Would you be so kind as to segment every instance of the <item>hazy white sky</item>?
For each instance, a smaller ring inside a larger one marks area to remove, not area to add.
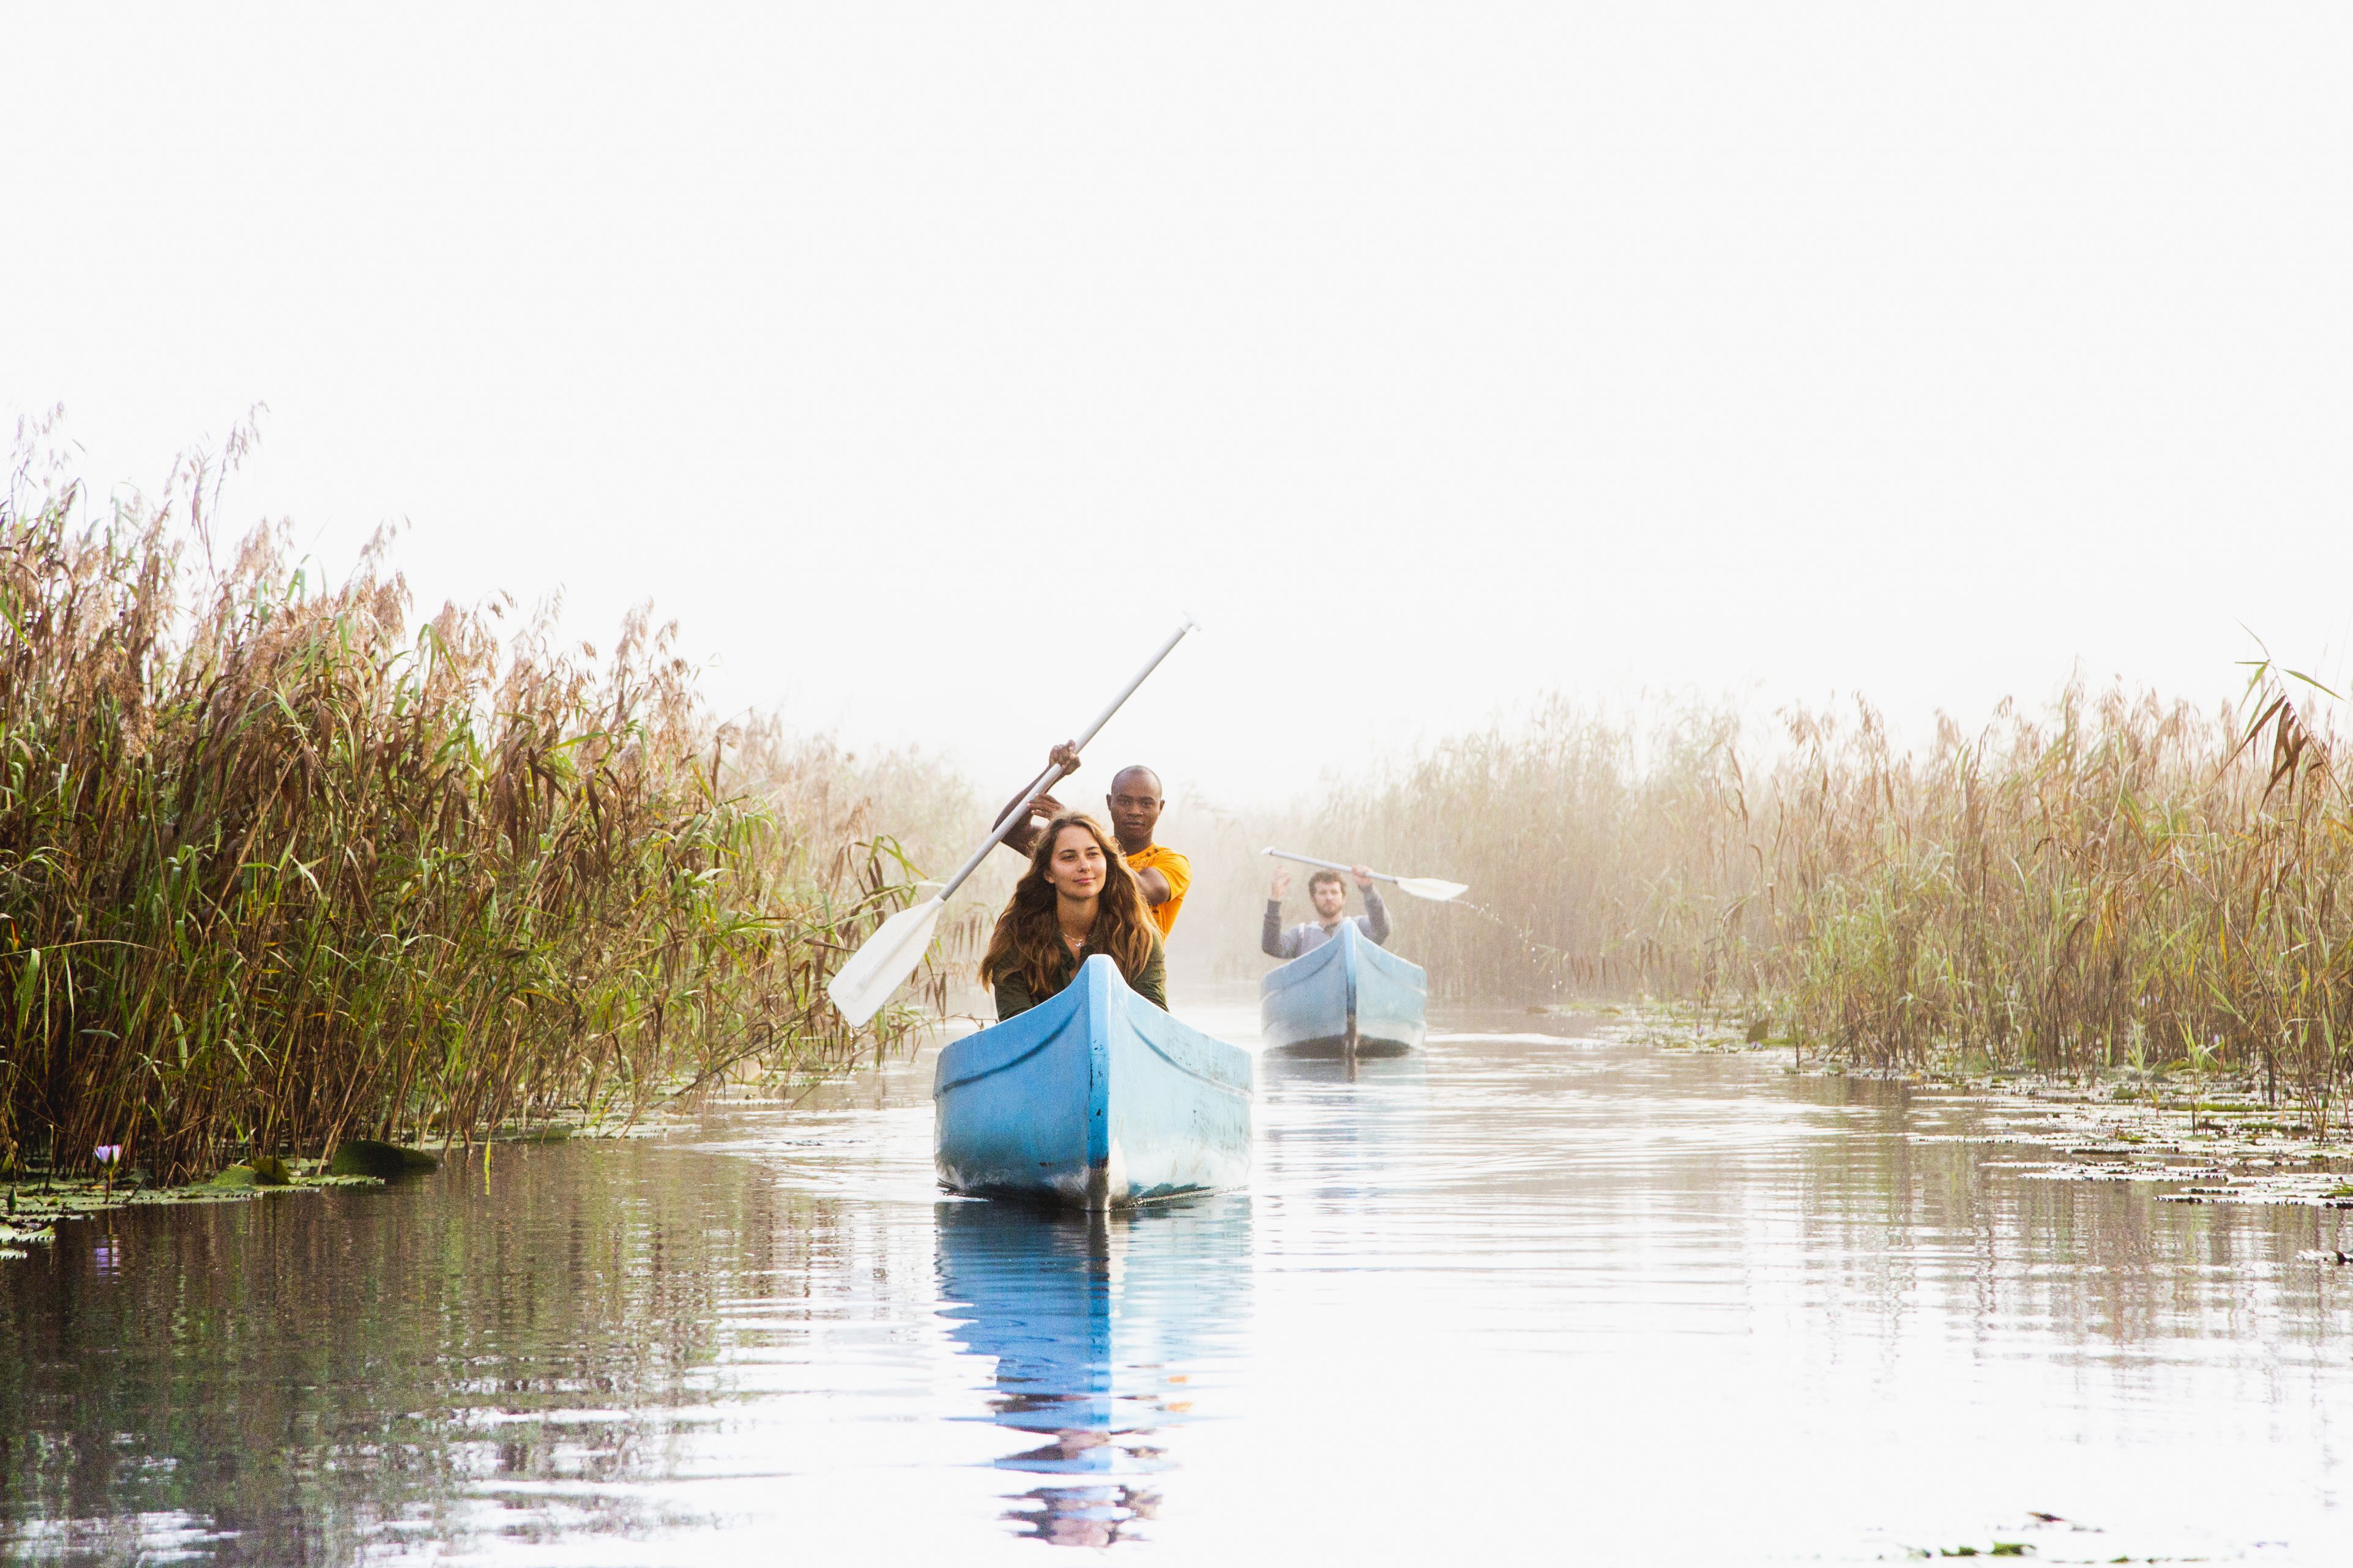
[[[2332,6],[1641,5],[566,8],[13,7],[0,15],[0,412],[65,406],[93,479],[154,483],[173,456],[266,402],[262,447],[230,497],[239,516],[284,515],[338,569],[381,521],[409,520],[397,557],[426,600],[565,592],[570,629],[601,638],[638,599],[680,620],[722,708],[776,702],[799,723],[942,748],[1009,791],[1187,607],[1204,623],[1100,750],[1232,799],[1288,794],[1335,759],[1478,721],[1550,686],[1601,695],[1684,685],[1769,703],[1861,689],[1905,717],[2047,694],[2072,668],[2220,696],[2255,630],[2295,660],[2345,671],[2353,608],[2353,8]]]

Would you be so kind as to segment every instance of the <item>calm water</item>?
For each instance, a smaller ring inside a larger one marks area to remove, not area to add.
[[[928,1058],[784,1109],[729,1108],[658,1141],[523,1148],[394,1189],[130,1215],[65,1227],[53,1253],[0,1266],[0,1559],[78,1562],[671,1563],[1052,1561],[1058,1548],[1171,1561],[1847,1562],[2022,1541],[2042,1560],[2353,1561],[2337,1418],[2353,1413],[2353,1274],[2296,1260],[2300,1248],[2352,1242],[2337,1212],[2163,1205],[2150,1186],[2023,1180],[1990,1146],[1920,1139],[1968,1130],[1967,1105],[1900,1088],[1794,1078],[1778,1058],[1668,1055],[1582,1037],[1574,1022],[1455,1016],[1423,1060],[1368,1065],[1353,1084],[1327,1066],[1261,1064],[1257,1174],[1250,1191],[1090,1226],[941,1200],[931,1185]],[[1251,1034],[1240,1009],[1194,1015],[1229,1039]]]

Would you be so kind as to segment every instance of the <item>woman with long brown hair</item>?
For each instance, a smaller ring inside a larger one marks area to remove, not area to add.
[[[1057,816],[1039,837],[1030,862],[995,928],[980,969],[982,982],[992,986],[1000,1022],[1059,994],[1071,983],[1086,958],[1101,952],[1113,958],[1131,989],[1166,1011],[1165,948],[1138,882],[1106,830],[1087,815],[1070,813]]]

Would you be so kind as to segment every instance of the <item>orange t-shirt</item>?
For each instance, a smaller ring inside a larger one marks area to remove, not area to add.
[[[1137,874],[1148,869],[1158,869],[1169,887],[1170,896],[1166,900],[1149,910],[1164,937],[1170,933],[1184,902],[1191,879],[1189,860],[1186,856],[1155,843],[1143,850],[1124,856],[1127,866]]]

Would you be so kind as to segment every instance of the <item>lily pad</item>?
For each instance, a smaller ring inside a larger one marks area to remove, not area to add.
[[[227,1167],[213,1179],[212,1185],[228,1187],[261,1186],[275,1187],[292,1185],[295,1174],[284,1160],[272,1156],[256,1156],[247,1161]]]

